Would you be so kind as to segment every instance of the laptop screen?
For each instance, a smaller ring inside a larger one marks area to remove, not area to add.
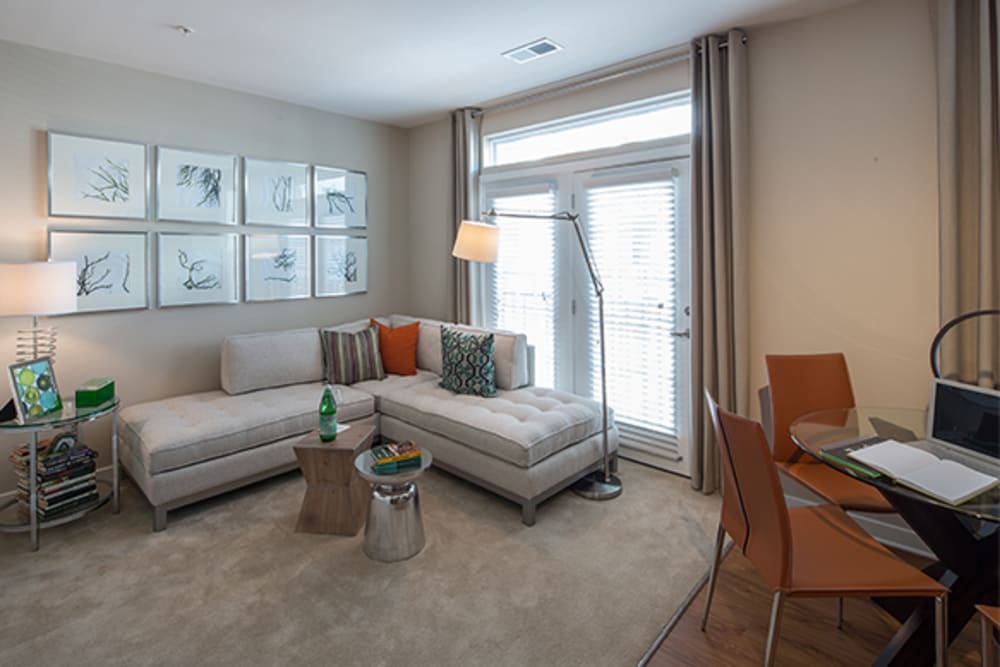
[[[931,437],[964,448],[994,457],[1000,458],[1000,392],[993,391],[975,386],[937,380],[935,384],[935,393],[932,405]]]

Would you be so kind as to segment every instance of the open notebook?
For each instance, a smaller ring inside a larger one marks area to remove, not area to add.
[[[848,456],[871,468],[886,474],[902,484],[952,505],[959,505],[1000,483],[997,478],[981,473],[955,461],[943,460],[928,452],[893,440],[885,441],[849,452]]]

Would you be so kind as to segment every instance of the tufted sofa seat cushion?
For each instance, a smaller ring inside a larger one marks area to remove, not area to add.
[[[432,383],[423,383],[381,396],[380,412],[450,439],[483,453],[523,468],[528,468],[567,447],[601,431],[601,407],[597,402],[564,392],[534,387],[498,392],[494,398],[455,394]],[[609,414],[609,429],[613,423]]]
[[[126,447],[139,454],[146,471],[151,474],[166,472],[305,433],[316,427],[319,403],[323,387],[323,383],[310,383],[233,395],[220,391],[206,392],[133,405],[121,411],[122,434]],[[339,387],[342,399],[338,404],[338,421],[346,422],[369,416],[375,411],[372,395],[346,387]]]
[[[368,380],[352,384],[351,387],[371,394],[374,398],[376,411],[381,411],[381,398],[390,393],[409,388],[417,384],[428,382],[436,383],[440,381],[440,376],[425,370],[419,369],[415,375],[404,375],[388,374],[383,380]]]

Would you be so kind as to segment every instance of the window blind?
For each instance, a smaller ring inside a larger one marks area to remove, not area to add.
[[[624,439],[632,446],[676,454],[682,426],[679,422],[679,351],[676,339],[669,334],[676,329],[681,288],[678,267],[678,242],[677,177],[670,169],[659,169],[656,173],[629,177],[593,177],[584,181],[582,193],[588,239],[605,287],[605,315],[608,405],[612,406]],[[589,371],[587,378],[591,396],[600,397],[600,358],[598,309],[596,296],[591,295],[587,306]]]
[[[554,387],[557,375],[556,326],[559,300],[556,225],[555,221],[498,217],[495,221],[499,229],[498,261],[486,269],[487,314],[493,327],[525,333],[530,344],[535,345],[535,382],[537,386]],[[487,206],[501,212],[552,214],[556,210],[556,188],[547,183],[543,185],[514,188],[487,188],[485,195]]]

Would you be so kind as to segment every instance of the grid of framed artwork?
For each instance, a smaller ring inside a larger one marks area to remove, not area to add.
[[[48,209],[51,217],[191,223],[191,232],[49,227],[48,259],[76,261],[78,312],[98,312],[172,306],[239,303],[281,300],[351,295],[367,292],[368,244],[367,174],[360,171],[319,165],[242,157],[232,154],[48,132]]]

